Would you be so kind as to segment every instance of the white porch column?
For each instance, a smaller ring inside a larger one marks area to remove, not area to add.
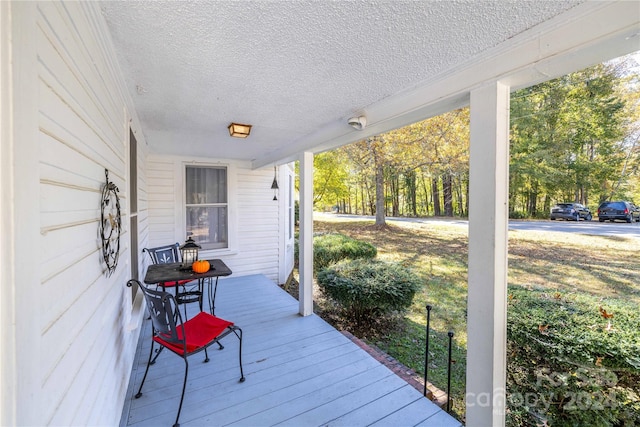
[[[38,102],[38,38],[34,36],[38,31],[39,14],[38,5],[33,2],[0,2],[0,138],[2,142],[0,148],[0,393],[0,425],[37,425],[43,423],[38,409],[46,399],[42,394],[43,367],[39,355],[47,349],[42,348],[41,298],[41,268],[34,268],[32,260],[40,258],[42,236],[40,232],[41,210],[39,194],[41,189],[39,168],[41,159]]]
[[[304,152],[300,157],[300,210],[299,219],[300,223],[299,244],[299,273],[300,277],[299,288],[299,312],[303,317],[313,313],[313,165],[314,155],[310,152]]]
[[[470,99],[470,127],[471,133],[470,156],[468,288],[466,403],[466,426],[499,427],[505,425],[507,274],[509,146],[509,86],[496,82],[472,91]]]

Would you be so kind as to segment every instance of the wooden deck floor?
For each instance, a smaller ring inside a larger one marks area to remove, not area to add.
[[[189,360],[189,377],[180,422],[182,426],[264,426],[279,425],[302,426],[422,426],[447,427],[461,424],[339,332],[316,315],[302,317],[298,315],[298,302],[263,275],[220,279],[216,303],[216,315],[233,321],[244,330],[243,363],[246,381],[239,384],[238,341],[232,334],[223,340],[224,351],[213,346],[209,352],[211,362],[202,364],[204,354],[193,355]],[[172,425],[175,419],[184,371],[184,362],[166,350],[151,367],[140,399],[132,398],[140,384],[148,356],[150,341],[150,322],[145,320],[121,420],[121,427]]]

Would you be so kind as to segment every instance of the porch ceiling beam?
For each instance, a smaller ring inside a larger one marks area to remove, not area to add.
[[[367,116],[367,127],[362,131],[355,131],[347,125],[346,120],[331,124],[320,131],[293,142],[263,158],[254,160],[251,165],[254,169],[275,163],[284,163],[296,160],[298,153],[305,151],[322,152],[419,121],[468,104],[470,91],[492,81],[501,81],[511,86],[511,90],[533,85],[640,49],[640,18],[637,2],[616,1],[612,2],[585,2],[550,20],[514,37],[510,41],[483,53],[481,57],[470,58],[466,64],[405,91],[389,97],[369,106],[358,112]]]

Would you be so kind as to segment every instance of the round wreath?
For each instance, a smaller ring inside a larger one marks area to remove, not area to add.
[[[119,196],[118,195],[119,189],[114,183],[109,181],[108,170],[105,169],[106,182],[102,190],[100,231],[102,242],[102,255],[107,267],[107,276],[110,276],[116,268],[118,261],[120,246],[121,224],[121,216]]]

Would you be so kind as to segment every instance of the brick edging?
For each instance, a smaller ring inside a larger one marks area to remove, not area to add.
[[[424,379],[417,375],[415,371],[409,368],[394,358],[378,348],[367,344],[349,332],[342,330],[341,333],[369,354],[375,359],[388,368],[398,376],[422,393],[424,390]],[[446,408],[447,397],[446,393],[429,383],[427,385],[427,397],[438,406],[442,408]]]

